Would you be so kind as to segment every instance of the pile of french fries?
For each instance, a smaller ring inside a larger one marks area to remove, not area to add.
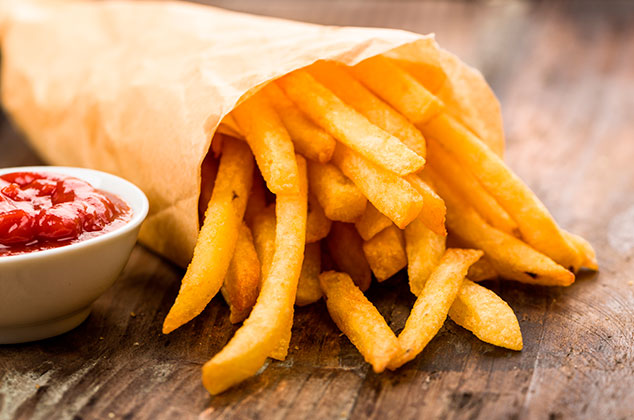
[[[377,372],[398,368],[418,355],[441,328],[447,316],[485,342],[514,350],[522,350],[522,337],[515,313],[499,296],[476,282],[497,277],[536,285],[567,286],[575,281],[575,272],[581,268],[598,269],[594,252],[586,240],[560,229],[542,203],[487,144],[477,136],[432,93],[429,82],[386,56],[376,56],[351,67],[323,60],[271,82],[239,105],[223,122],[232,135],[216,134],[211,146],[218,160],[208,159],[202,169],[205,180],[201,197],[205,217],[192,258],[175,302],[164,321],[163,332],[167,334],[196,317],[220,290],[229,306],[231,323],[244,322],[226,346],[203,366],[203,382],[210,394],[217,394],[257,373],[269,357],[282,360],[287,356],[295,305],[307,305],[323,299],[333,320]],[[407,267],[411,292],[418,297],[398,337],[364,294],[374,279],[382,282]]]

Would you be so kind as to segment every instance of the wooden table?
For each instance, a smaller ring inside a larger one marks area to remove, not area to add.
[[[449,320],[423,354],[397,372],[375,375],[329,318],[321,302],[297,311],[289,357],[285,362],[274,362],[259,376],[220,396],[210,397],[200,383],[200,366],[226,343],[236,328],[229,323],[225,303],[217,297],[200,317],[170,336],[160,335],[160,325],[177,292],[182,271],[138,245],[118,282],[96,303],[89,319],[77,329],[60,337],[26,345],[0,346],[0,419],[140,419],[235,418],[402,418],[624,419],[634,417],[634,107],[634,4],[630,2],[473,2],[355,1],[228,0],[214,2],[235,9],[324,23],[396,27],[421,32],[436,32],[440,43],[483,71],[501,100],[505,116],[509,164],[536,191],[563,226],[587,237],[597,250],[602,272],[582,274],[570,288],[538,288],[503,281],[487,283],[515,309],[523,331],[525,347],[519,354],[487,345]],[[401,329],[413,300],[402,275],[374,288],[369,295],[396,330]],[[40,163],[21,137],[4,120],[0,128],[0,167]]]

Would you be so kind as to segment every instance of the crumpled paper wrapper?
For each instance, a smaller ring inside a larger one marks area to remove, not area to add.
[[[238,13],[184,2],[106,2],[1,0],[0,5],[0,34],[2,42],[2,101],[6,110],[40,155],[51,164],[94,168],[119,175],[137,184],[148,196],[152,208],[140,234],[140,242],[183,267],[190,261],[199,227],[197,207],[201,182],[201,164],[209,149],[213,135],[223,119],[239,102],[273,79],[322,59],[353,65],[371,56],[384,53],[400,60],[411,71],[433,75],[435,92],[463,122],[500,153],[503,147],[503,133],[499,104],[480,74],[437,46],[432,35],[422,35],[397,30],[322,26]]]

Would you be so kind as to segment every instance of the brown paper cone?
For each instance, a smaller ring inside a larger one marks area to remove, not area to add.
[[[190,260],[198,231],[197,206],[201,181],[201,165],[220,122],[240,100],[271,80],[321,59],[333,60],[352,65],[374,55],[388,52],[416,72],[432,68],[441,70],[436,92],[450,107],[452,112],[500,153],[504,144],[499,104],[480,74],[437,46],[433,37],[395,30],[321,26],[231,12],[215,8],[176,2],[112,2],[24,1],[0,2],[0,28],[2,39],[2,100],[5,108],[44,159],[52,164],[89,167],[107,171],[129,179],[145,191],[151,203],[150,213],[141,231],[140,240],[147,246],[184,267]]]

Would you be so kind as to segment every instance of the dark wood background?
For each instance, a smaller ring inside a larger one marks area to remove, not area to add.
[[[0,419],[50,419],[327,418],[594,419],[634,418],[634,161],[634,1],[527,2],[523,1],[476,2],[354,1],[228,0],[211,3],[238,10],[331,24],[381,26],[436,33],[440,43],[483,71],[502,103],[508,142],[507,161],[536,191],[563,226],[587,237],[597,249],[602,272],[581,274],[575,284],[567,289],[528,287],[508,282],[489,283],[517,312],[526,345],[520,354],[489,346],[449,321],[420,357],[397,372],[375,375],[331,321],[321,303],[297,310],[289,359],[271,363],[261,375],[220,396],[210,397],[200,383],[200,366],[225,344],[236,329],[229,324],[225,303],[217,297],[199,318],[168,337],[160,335],[160,325],[177,292],[182,271],[140,247],[136,247],[120,279],[95,305],[90,319],[69,334],[37,343],[0,347]],[[395,329],[401,329],[413,300],[402,275],[372,289],[370,296]],[[0,126],[0,167],[40,163],[22,138],[3,120]]]

